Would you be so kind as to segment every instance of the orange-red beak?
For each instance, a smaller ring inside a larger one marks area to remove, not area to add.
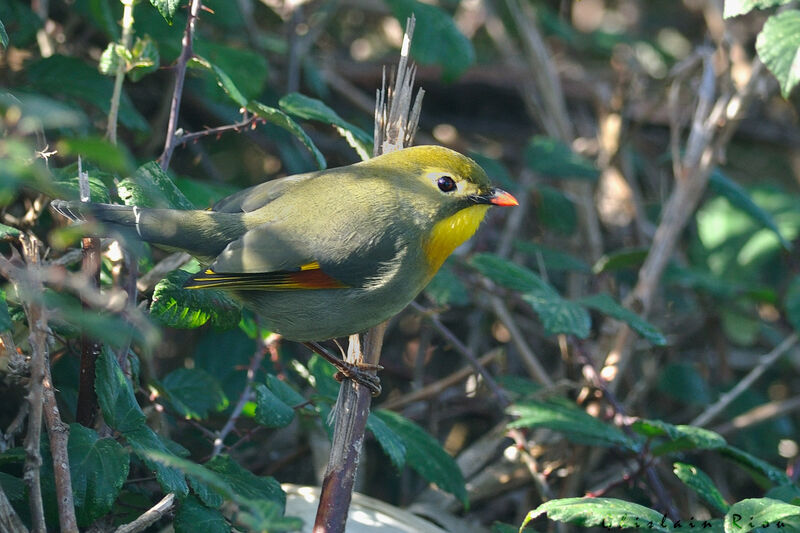
[[[470,200],[477,204],[489,204],[499,206],[514,206],[518,205],[517,199],[511,194],[499,188],[492,188],[488,194],[476,195],[471,195]]]

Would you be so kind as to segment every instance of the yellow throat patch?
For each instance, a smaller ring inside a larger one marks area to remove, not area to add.
[[[488,205],[474,205],[459,211],[453,215],[436,223],[423,246],[424,251],[429,267],[429,276],[433,275],[453,251],[467,240],[475,233],[483,219],[489,207]]]

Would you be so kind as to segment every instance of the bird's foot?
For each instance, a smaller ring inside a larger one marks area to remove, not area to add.
[[[366,387],[370,392],[373,397],[379,396],[382,390],[380,380],[375,373],[383,369],[383,365],[364,363],[350,363],[334,355],[318,343],[314,342],[303,342],[304,345],[322,357],[339,370],[333,377],[340,382],[345,379],[349,379]]]

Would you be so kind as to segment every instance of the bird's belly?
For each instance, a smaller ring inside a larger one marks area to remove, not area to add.
[[[260,315],[265,321],[266,327],[290,340],[299,341],[316,341],[345,336],[363,331],[388,319],[402,310],[424,286],[420,283],[410,283],[405,286],[393,283],[382,287],[369,289],[357,288],[282,291],[239,291],[234,294],[246,307]]]

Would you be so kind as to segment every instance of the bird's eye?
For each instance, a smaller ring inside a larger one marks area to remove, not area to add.
[[[437,183],[438,188],[443,192],[451,192],[457,188],[456,184],[452,177],[448,176],[442,176],[438,178]]]

